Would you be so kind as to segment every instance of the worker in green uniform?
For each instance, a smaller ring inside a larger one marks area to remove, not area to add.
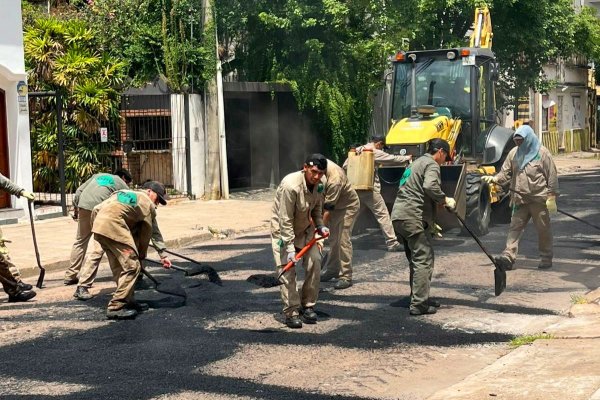
[[[454,210],[456,206],[455,200],[445,195],[441,188],[441,178],[440,165],[451,160],[449,144],[445,140],[436,138],[429,141],[427,153],[412,163],[405,171],[400,181],[400,185],[396,199],[393,206],[391,217],[395,231],[402,240],[409,264],[411,293],[410,306],[410,315],[434,314],[440,304],[430,299],[430,286],[434,265],[434,255],[429,230],[434,224],[437,205],[444,205],[450,210]]]

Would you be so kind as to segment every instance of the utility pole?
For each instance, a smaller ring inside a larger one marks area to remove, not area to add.
[[[205,93],[206,142],[207,150],[206,154],[207,158],[206,168],[205,193],[207,199],[212,200],[217,200],[221,198],[220,142],[219,129],[218,96],[217,77],[215,76],[207,82]],[[213,12],[212,5],[210,0],[203,0],[203,30],[211,29],[213,25]]]

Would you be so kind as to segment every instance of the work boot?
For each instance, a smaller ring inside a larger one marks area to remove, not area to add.
[[[297,329],[302,328],[302,322],[299,317],[300,316],[295,315],[291,315],[293,316],[286,317],[285,322],[286,326],[292,329]]]
[[[318,317],[316,313],[312,307],[308,307],[302,310],[302,319],[304,323],[311,324],[315,324],[317,321]]]
[[[403,251],[403,247],[398,243],[396,243],[391,246],[390,245],[387,249],[388,252],[398,252]]]
[[[428,305],[427,308],[420,309],[418,308],[412,309],[409,311],[409,315],[413,316],[417,316],[429,314],[434,314],[438,311],[437,310],[434,306]]]
[[[8,303],[9,302],[25,302],[35,297],[37,293],[31,290],[29,291],[21,291],[18,293],[14,295],[9,295]]]
[[[538,266],[538,269],[542,269],[543,270],[552,268],[552,261],[541,261]]]
[[[73,277],[69,278],[65,278],[64,281],[64,285],[68,286],[70,285],[74,285],[78,283],[79,281],[78,277]]]
[[[93,296],[89,292],[88,288],[82,286],[78,286],[73,296],[74,297],[79,300],[85,301],[91,299]]]
[[[496,266],[503,271],[508,271],[513,270],[513,261],[510,260],[507,256],[503,255],[494,258]]]
[[[114,310],[107,310],[107,319],[118,320],[133,319],[137,316],[138,312],[137,311],[133,309],[121,308],[122,309]]]
[[[334,270],[328,268],[321,271],[320,280],[322,282],[326,282],[331,280],[337,277],[339,273],[336,271],[332,271]]]
[[[135,310],[139,313],[141,313],[149,310],[150,306],[146,303],[142,303],[138,302],[133,301],[135,302],[129,303],[126,307],[126,308]]]
[[[341,290],[346,289],[352,286],[352,282],[348,280],[339,279],[341,280],[337,281],[334,287],[337,290]]]
[[[22,281],[19,281],[17,284],[18,287],[24,291],[28,291],[33,289],[33,286]]]

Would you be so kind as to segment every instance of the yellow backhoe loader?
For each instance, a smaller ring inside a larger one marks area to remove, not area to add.
[[[499,187],[486,185],[480,178],[485,174],[494,174],[501,166],[509,150],[514,146],[511,129],[499,126],[495,102],[494,85],[498,78],[498,64],[492,49],[492,32],[490,15],[488,8],[478,8],[475,12],[475,21],[469,47],[403,52],[397,53],[393,66],[391,113],[391,126],[386,137],[387,150],[394,154],[420,156],[426,152],[426,143],[432,138],[441,138],[449,141],[454,161],[441,167],[443,187],[445,194],[456,197],[458,213],[464,218],[471,229],[479,235],[487,235],[493,206],[504,214],[508,208],[506,193],[498,192]],[[379,172],[382,183],[382,193],[388,206],[392,206],[404,168],[380,168]],[[438,222],[444,227],[456,226],[456,219],[447,213],[438,212]]]

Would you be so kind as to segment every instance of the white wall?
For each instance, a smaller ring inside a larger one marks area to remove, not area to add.
[[[187,192],[186,181],[187,183],[185,144],[185,130],[184,107],[184,95],[178,94],[170,94],[171,104],[171,115],[172,137],[173,183],[175,189],[180,192]]]
[[[17,90],[17,84],[21,81],[26,81],[26,76],[24,60],[22,25],[21,18],[21,2],[17,0],[4,0],[2,4],[2,22],[0,26],[0,88],[5,91],[6,98],[10,179],[17,184],[28,190],[32,190],[31,146],[30,141],[28,112],[25,101],[25,108],[19,109]],[[17,199],[13,195],[12,202],[14,208],[27,208],[27,201],[23,198]]]
[[[205,193],[204,188],[205,184],[206,166],[206,141],[204,125],[204,105],[201,95],[190,94],[190,153],[192,177],[192,193],[197,198],[202,198]]]

